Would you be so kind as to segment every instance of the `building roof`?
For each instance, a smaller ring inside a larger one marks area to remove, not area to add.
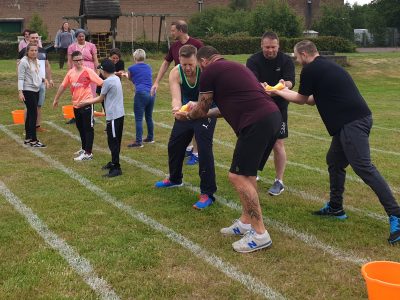
[[[108,18],[117,17],[121,15],[120,0],[80,0],[80,9],[79,14],[80,16],[84,15],[85,17],[94,18]]]

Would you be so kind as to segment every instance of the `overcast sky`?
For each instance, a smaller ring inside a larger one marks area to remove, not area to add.
[[[356,1],[358,5],[362,5],[370,3],[373,0],[345,0],[345,2],[350,3],[348,4],[353,5]]]

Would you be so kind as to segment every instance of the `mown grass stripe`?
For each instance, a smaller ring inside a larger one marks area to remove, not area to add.
[[[371,260],[368,258],[363,258],[356,255],[327,244],[320,241],[313,235],[300,232],[290,227],[287,224],[264,217],[264,221],[267,225],[271,225],[280,231],[292,237],[300,240],[312,248],[316,248],[328,253],[336,259],[346,262],[350,262],[357,265],[361,265]],[[143,163],[122,155],[121,154],[120,159],[126,162],[158,176],[165,176],[165,173],[158,169],[150,167]],[[240,212],[242,211],[241,206],[218,195],[214,195],[218,202],[236,211]],[[78,141],[80,141],[80,137],[63,128],[51,122],[45,122],[59,131],[64,133]],[[192,184],[185,183],[184,187],[185,187],[194,192],[200,192],[200,189],[191,185]],[[109,153],[108,149],[97,147],[99,146],[94,146],[94,150],[105,153]]]
[[[221,258],[209,252],[180,234],[176,232],[128,205],[125,204],[97,186],[87,179],[61,163],[44,154],[40,150],[26,147],[22,145],[22,139],[4,127],[0,125],[0,129],[22,146],[26,148],[35,155],[44,160],[53,167],[63,172],[73,179],[80,183],[84,187],[100,197],[106,202],[126,213],[135,219],[147,225],[157,231],[162,233],[170,239],[185,248],[198,257],[225,274],[229,277],[241,283],[252,292],[268,299],[285,299],[285,297],[279,293],[252,276],[245,274],[228,262],[224,262]],[[57,129],[62,128],[50,122],[45,122]],[[107,150],[98,147],[94,147],[97,151],[108,152]],[[70,133],[74,139],[80,138]],[[68,132],[66,129],[61,132]]]
[[[27,206],[15,195],[11,192],[5,184],[0,179],[0,192],[5,198],[20,214],[24,216],[27,221],[31,226],[43,239],[51,248],[59,252],[60,255],[67,261],[71,268],[83,278],[86,283],[90,286],[93,291],[103,299],[120,299],[118,296],[107,282],[96,274],[88,260],[81,256],[61,238],[51,231],[45,223]],[[8,135],[10,134],[6,131]]]
[[[287,160],[287,165],[291,165],[297,167],[299,167],[307,170],[316,172],[320,174],[327,175],[329,175],[328,171],[326,170],[321,169],[317,167],[313,167],[305,164],[295,162]],[[222,145],[232,149],[236,148],[234,147],[236,146],[231,143],[219,140],[214,138],[213,141],[214,143]],[[359,177],[354,176],[347,174],[346,175],[346,180],[354,181],[355,182],[365,184]],[[169,125],[161,122],[154,122],[154,124],[160,127],[167,129],[172,129],[172,126]],[[390,185],[390,187],[393,193],[399,194],[400,193],[400,189],[394,187]],[[271,154],[270,158],[272,159],[273,157]]]
[[[290,193],[299,197],[305,200],[310,200],[314,202],[322,203],[326,203],[327,201],[326,199],[319,197],[307,192],[291,187],[285,186],[285,190]],[[358,213],[364,216],[367,216],[373,219],[386,223],[388,222],[388,216],[380,214],[357,208],[350,205],[345,205],[346,210]],[[223,164],[218,162],[219,161],[214,160],[215,166],[225,170],[229,170],[231,168],[228,166]],[[269,184],[273,184],[273,180],[268,180],[261,176],[259,176],[260,181]],[[167,149],[167,145],[159,142],[154,145],[166,149]],[[125,135],[135,138],[135,134],[128,132],[124,132]],[[101,124],[105,122],[97,121]]]

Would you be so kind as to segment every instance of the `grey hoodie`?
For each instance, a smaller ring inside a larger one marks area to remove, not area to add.
[[[24,56],[20,61],[18,67],[18,90],[22,90],[38,92],[43,80],[44,79],[40,76],[39,69],[39,62],[36,58],[36,62],[29,60],[27,56]]]

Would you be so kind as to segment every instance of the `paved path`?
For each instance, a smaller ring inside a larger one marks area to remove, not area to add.
[[[379,48],[356,48],[356,51],[359,52],[363,53],[372,52],[400,52],[400,47],[383,47]]]

